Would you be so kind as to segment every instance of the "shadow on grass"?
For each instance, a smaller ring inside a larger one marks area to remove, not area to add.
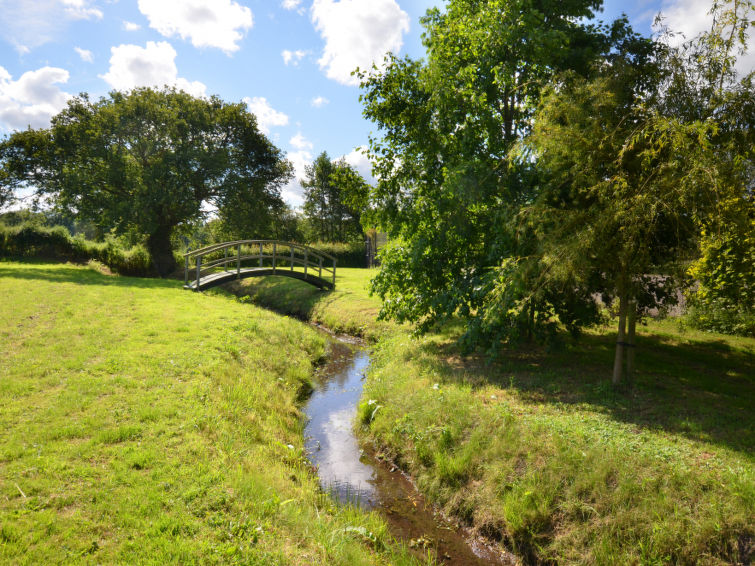
[[[300,281],[282,276],[268,276],[264,277],[246,279],[243,283],[236,281],[225,284],[218,287],[238,296],[250,296],[254,302],[282,313],[296,316],[305,319],[309,319],[315,306],[319,304],[329,304],[331,292],[322,290]]]
[[[439,354],[438,344],[426,344],[430,359],[438,359],[436,369],[450,380],[464,381],[474,386],[489,384],[513,388],[524,402],[540,404],[588,405],[609,415],[614,419],[643,428],[663,431],[725,446],[733,450],[755,456],[755,354],[733,347],[721,340],[686,340],[653,333],[638,336],[634,387],[630,390],[615,390],[610,383],[614,352],[615,334],[606,333],[601,335],[589,334],[554,351],[543,348],[529,348],[505,351],[495,363],[489,363],[482,357],[458,358],[454,344],[441,345]]]
[[[91,285],[148,288],[177,288],[181,286],[178,281],[170,279],[144,278],[121,276],[108,276],[91,269],[84,269],[54,262],[44,263],[37,260],[29,263],[34,266],[25,267],[22,262],[16,262],[12,267],[8,267],[6,263],[0,261],[0,278],[6,277],[10,278],[61,283],[72,283],[80,285]]]

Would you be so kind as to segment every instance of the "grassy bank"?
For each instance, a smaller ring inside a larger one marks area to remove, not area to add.
[[[250,278],[233,284],[231,288],[234,293],[240,296],[248,296],[251,301],[272,309],[321,324],[335,332],[348,334],[361,337],[371,342],[397,331],[396,325],[375,320],[381,305],[379,299],[369,296],[366,290],[366,285],[373,270],[356,268],[339,268],[337,270],[337,282],[335,290],[326,293],[297,280],[280,277]]]
[[[304,457],[299,406],[302,392],[308,388],[313,363],[324,354],[325,340],[307,326],[216,294],[182,292],[179,282],[106,276],[81,266],[0,262],[0,445],[0,562],[13,564],[98,563],[339,564],[410,563],[410,559],[392,546],[384,524],[376,515],[334,506],[319,490]]]
[[[673,321],[652,322],[639,330],[636,387],[630,394],[612,390],[609,380],[615,337],[610,328],[598,329],[554,352],[535,348],[503,354],[497,362],[457,355],[453,329],[416,340],[395,327],[391,332],[369,320],[378,305],[366,296],[367,270],[344,272],[334,294],[318,293],[295,281],[251,280],[243,284],[257,300],[277,306],[282,297],[294,297],[302,313],[346,330],[357,312],[363,314],[362,333],[379,340],[360,412],[364,434],[415,477],[420,488],[443,509],[490,538],[498,539],[528,562],[607,564],[695,564],[748,563],[755,551],[755,361],[755,340],[692,331]]]

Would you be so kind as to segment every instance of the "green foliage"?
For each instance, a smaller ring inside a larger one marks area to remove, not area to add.
[[[331,161],[327,153],[323,151],[312,164],[305,167],[306,179],[302,181],[305,199],[303,209],[308,229],[306,234],[309,240],[331,242],[342,242],[365,239],[361,223],[361,215],[366,206],[368,186],[364,180],[345,160]]]
[[[698,283],[698,288],[688,297],[690,321],[696,327],[717,332],[755,336],[755,219],[743,225],[730,224],[727,231],[717,234],[704,234],[701,246],[701,256],[689,269],[690,276]]]
[[[355,242],[317,242],[306,244],[315,249],[329,254],[336,258],[337,262],[337,267],[365,267],[366,258],[365,244],[360,240]]]
[[[605,327],[586,331],[580,342],[566,342],[558,348],[509,349],[493,363],[478,356],[460,357],[456,341],[462,329],[458,324],[418,338],[409,336],[410,329],[374,321],[380,303],[367,295],[366,285],[373,270],[344,270],[333,293],[321,294],[298,281],[271,278],[242,282],[260,304],[279,309],[296,308],[297,314],[344,332],[363,327],[365,336],[377,341],[357,417],[362,432],[405,471],[410,472],[425,495],[448,514],[484,534],[505,544],[527,563],[592,564],[681,564],[746,562],[752,554],[745,542],[754,538],[755,474],[751,449],[755,442],[755,418],[749,402],[755,392],[755,340],[700,332],[682,327],[677,320],[651,321],[637,343],[646,354],[637,360],[636,390],[632,392],[617,391],[604,380],[613,355],[606,343],[612,333]]]
[[[139,245],[125,249],[111,237],[104,242],[93,242],[80,237],[72,237],[63,226],[45,227],[32,223],[25,223],[10,227],[0,224],[0,256],[8,258],[44,258],[58,261],[63,260],[82,262],[93,260],[99,261],[121,275],[138,276],[150,276],[156,272],[146,248]]]
[[[241,104],[224,103],[217,98],[203,99],[172,89],[156,90],[139,87],[127,93],[114,92],[94,103],[85,95],[71,99],[65,109],[53,118],[50,129],[15,132],[0,144],[0,183],[9,188],[32,187],[55,198],[58,205],[94,222],[107,231],[114,229],[121,234],[133,231],[147,237],[147,247],[159,274],[165,276],[175,267],[170,239],[176,226],[203,217],[202,204],[215,205],[228,220],[254,211],[251,218],[262,225],[272,209],[281,208],[280,187],[290,176],[291,167],[276,147],[259,131],[255,117]]]
[[[469,346],[497,342],[498,330],[511,325],[504,319],[512,308],[531,310],[512,325],[518,328],[537,319],[537,313],[555,312],[564,301],[531,294],[528,280],[516,290],[510,286],[512,303],[487,316],[500,267],[508,260],[528,256],[532,251],[532,227],[517,223],[518,211],[532,202],[538,176],[529,162],[511,160],[510,152],[516,141],[528,132],[544,86],[556,74],[569,69],[578,74],[593,74],[596,61],[611,62],[615,52],[645,54],[648,42],[636,36],[623,18],[610,26],[584,24],[601,4],[593,0],[556,2],[452,0],[442,13],[434,8],[423,20],[427,61],[391,58],[384,72],[361,75],[364,116],[376,122],[380,135],[370,139],[370,155],[378,185],[370,193],[370,222],[386,232],[392,243],[381,255],[382,269],[373,282],[373,290],[385,300],[382,316],[417,323],[422,331],[445,319],[458,316],[467,320]],[[521,335],[531,335],[533,329],[522,328]]]

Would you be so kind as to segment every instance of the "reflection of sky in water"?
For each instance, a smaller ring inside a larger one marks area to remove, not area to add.
[[[351,352],[346,345],[336,344],[332,353],[332,361],[322,368],[321,376],[325,381],[315,389],[306,407],[306,412],[310,419],[305,429],[306,447],[313,464],[318,467],[321,484],[341,501],[358,501],[371,507],[374,503],[374,469],[360,461],[360,448],[353,432],[353,426],[356,409],[361,394],[363,375],[369,363],[369,357],[366,351]]]

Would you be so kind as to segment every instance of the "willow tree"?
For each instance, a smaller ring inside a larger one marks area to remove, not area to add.
[[[538,222],[538,270],[550,281],[569,280],[571,284],[618,301],[618,326],[613,378],[615,384],[622,382],[625,362],[628,376],[633,367],[635,322],[647,308],[660,306],[665,298],[673,297],[682,280],[672,268],[696,253],[701,231],[734,223],[751,202],[753,181],[753,129],[755,125],[752,74],[739,78],[733,70],[732,45],[725,42],[744,38],[750,25],[748,11],[736,11],[742,4],[735,2],[727,11],[716,5],[712,31],[680,48],[661,51],[649,75],[637,66],[616,61],[592,81],[566,74],[551,86],[536,117],[534,128],[523,147],[532,149],[542,180],[536,200],[520,212],[521,221]]]
[[[52,119],[50,128],[12,133],[0,145],[0,182],[5,187],[29,186],[80,216],[91,220],[104,229],[143,234],[154,265],[162,277],[174,270],[175,262],[171,245],[171,236],[177,226],[202,217],[209,206],[231,213],[243,204],[253,203],[255,215],[267,215],[270,210],[282,206],[279,187],[291,177],[291,167],[281,153],[259,129],[255,118],[243,104],[226,103],[217,98],[196,98],[182,91],[141,88],[125,93],[116,91],[94,102],[84,95],[71,99],[66,108]]]

